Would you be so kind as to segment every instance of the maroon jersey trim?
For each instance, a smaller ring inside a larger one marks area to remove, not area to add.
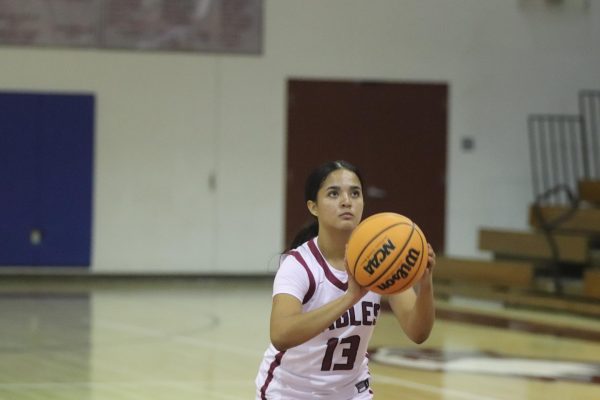
[[[330,282],[341,290],[346,291],[348,286],[347,282],[342,282],[331,272],[330,268],[327,264],[320,251],[317,247],[315,243],[316,239],[314,239],[308,242],[308,246],[313,255],[316,259],[319,264],[324,271],[326,277]]]
[[[281,352],[278,352],[274,358],[270,366],[265,382],[261,388],[260,391],[261,396],[261,400],[267,400],[266,393],[267,389],[273,378],[274,372],[277,367],[280,366],[282,357],[285,353],[285,351]]]
[[[309,281],[309,288],[303,299],[303,304],[306,304],[312,297],[315,291],[316,287],[315,279],[306,262],[302,257],[299,252],[295,251],[291,251],[289,254],[293,256],[304,268],[307,273]]]

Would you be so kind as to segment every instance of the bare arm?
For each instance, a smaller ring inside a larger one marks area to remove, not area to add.
[[[410,339],[417,343],[422,343],[428,338],[431,332],[435,318],[435,311],[432,278],[432,271],[435,265],[435,253],[429,244],[429,255],[428,266],[419,283],[419,287],[418,291],[412,289],[393,295],[389,296],[388,300],[394,314],[400,323],[401,327]]]
[[[365,295],[367,291],[360,287],[349,275],[348,289],[345,294],[333,301],[319,308],[306,312],[302,312],[302,303],[294,296],[287,294],[278,294],[274,296],[272,305],[270,325],[270,332],[271,342],[277,350],[283,351],[301,344],[316,336],[324,330]]]

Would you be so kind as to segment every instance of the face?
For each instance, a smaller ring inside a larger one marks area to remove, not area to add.
[[[363,200],[361,183],[356,174],[346,169],[339,169],[330,173],[321,186],[317,194],[317,198],[316,202],[308,200],[307,205],[311,213],[318,218],[320,229],[347,230],[351,231],[357,226],[361,219],[364,205]]]

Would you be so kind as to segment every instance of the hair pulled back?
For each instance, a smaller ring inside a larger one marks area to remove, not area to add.
[[[356,174],[362,184],[363,180],[357,167],[346,161],[340,160],[326,162],[314,169],[308,177],[305,184],[305,202],[317,200],[317,194],[323,183],[332,172],[342,169],[348,170]],[[318,230],[319,226],[317,218],[313,216],[313,221],[303,227],[295,236],[286,250],[286,252],[295,248],[318,235]]]

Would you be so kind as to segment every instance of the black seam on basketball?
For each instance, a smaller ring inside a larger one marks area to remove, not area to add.
[[[380,235],[384,232],[398,225],[404,224],[407,222],[401,222],[387,227],[379,232],[366,244],[362,247],[362,249],[356,258],[356,260],[353,267],[353,276],[355,276],[355,272],[360,258],[370,244],[377,239],[379,235]]]
[[[390,268],[394,265],[398,258],[400,257],[410,241],[411,238],[415,230],[415,226],[414,221],[411,226],[412,227],[411,232],[405,242],[403,247],[402,248],[398,253],[398,254],[386,269],[376,278],[368,284],[364,285],[367,287],[370,287],[378,280],[388,272]]]
[[[403,289],[400,290],[403,291],[407,289],[412,286],[411,284],[414,280],[416,278],[417,274],[414,274],[409,281],[405,284]],[[424,243],[425,241],[423,235],[421,235],[417,230],[417,233],[418,235],[421,240],[421,247],[422,251],[421,254],[424,254]]]
[[[361,256],[372,242],[376,240],[379,236],[380,235],[386,231],[391,229],[399,225],[408,224],[407,222],[400,222],[389,226],[379,232],[375,235],[373,237],[370,241],[365,244],[360,252],[356,258],[356,260],[353,267],[352,275],[355,276],[356,269]]]
[[[355,276],[355,274],[358,262],[360,259],[360,257],[371,242],[375,240],[376,239],[373,239],[366,244],[362,249],[356,258],[356,260],[353,267],[352,268],[352,275]],[[385,213],[378,213],[380,214],[375,214],[369,217],[362,221],[362,223],[382,217],[386,216]],[[376,235],[375,238],[380,234],[386,230],[383,230]],[[352,238],[352,234],[349,240],[349,242]],[[385,229],[388,229],[392,227],[389,227]],[[356,230],[352,233],[356,232]],[[397,225],[392,225],[395,226]]]

